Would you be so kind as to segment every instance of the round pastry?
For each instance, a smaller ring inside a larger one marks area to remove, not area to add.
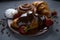
[[[37,11],[38,14],[47,16],[48,18],[50,15],[50,11],[46,2],[42,1],[35,1],[37,2],[33,2],[32,5],[34,5],[36,7]]]
[[[18,13],[18,11],[12,8],[8,9],[5,11],[5,16],[8,18],[13,18],[14,15]]]
[[[25,3],[27,4],[20,5],[17,9],[20,15],[21,14],[26,13],[26,12],[31,11],[35,13],[36,11],[36,9],[33,5],[29,4]]]

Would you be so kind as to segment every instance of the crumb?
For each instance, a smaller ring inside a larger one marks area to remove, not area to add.
[[[56,32],[59,32],[58,28],[57,30],[56,28]]]
[[[56,23],[59,23],[57,20]]]
[[[8,34],[8,32],[5,33]]]
[[[10,37],[10,34],[8,34],[8,37]]]
[[[3,22],[2,26],[5,27],[5,24]]]
[[[3,19],[0,20],[7,20],[3,18]]]
[[[2,34],[4,34],[4,32],[5,28],[2,28],[1,31]]]

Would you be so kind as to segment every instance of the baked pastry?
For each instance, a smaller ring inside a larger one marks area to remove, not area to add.
[[[36,12],[36,8],[32,5],[27,3],[19,6],[18,7],[17,9],[20,15],[21,14],[28,12],[26,11],[31,11],[35,13]]]
[[[48,7],[47,3],[43,1],[35,1],[37,2],[33,2],[32,5],[34,5],[36,7],[37,11],[38,14],[47,16],[48,18],[50,15],[50,9]]]

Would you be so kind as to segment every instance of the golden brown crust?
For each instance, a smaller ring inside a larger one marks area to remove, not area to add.
[[[46,2],[42,1],[37,1],[32,3],[37,9],[37,13],[47,16],[47,17],[50,16],[50,11]]]
[[[22,14],[29,11],[36,12],[36,9],[33,5],[29,4],[22,4],[24,5],[20,5],[17,9],[20,14]]]
[[[16,20],[15,18],[11,24],[12,27],[16,29],[20,28],[19,27],[17,24],[17,22],[19,18],[16,18]]]
[[[38,28],[38,21],[35,19],[33,19],[30,25],[30,28],[33,29]]]
[[[45,1],[36,1],[31,4],[34,5],[35,7],[39,7],[37,6]]]

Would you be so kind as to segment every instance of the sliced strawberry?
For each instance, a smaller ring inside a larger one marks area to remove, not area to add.
[[[46,19],[45,25],[48,26],[49,26],[53,25],[53,21],[50,19]]]
[[[24,34],[22,35],[26,34],[25,29],[24,31],[25,26],[21,26],[19,29],[19,33]]]

